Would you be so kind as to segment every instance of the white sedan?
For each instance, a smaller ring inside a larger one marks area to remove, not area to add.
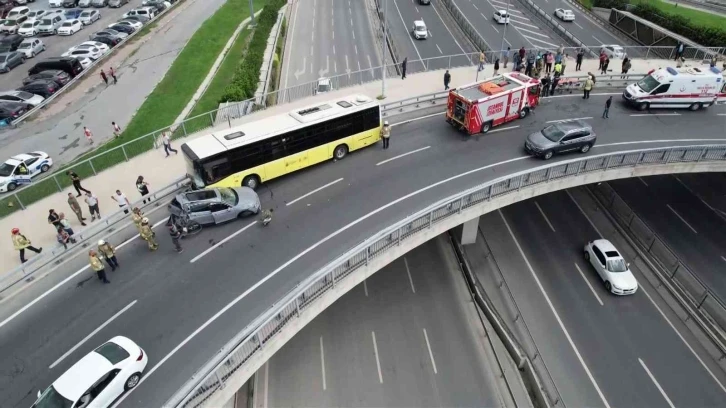
[[[493,14],[493,18],[497,23],[502,24],[509,24],[510,20],[510,15],[506,13],[508,12],[505,10],[495,10]]]
[[[7,91],[0,92],[0,102],[12,102],[30,104],[28,105],[36,106],[41,103],[44,99],[42,96],[36,95],[28,92],[15,90]]]
[[[39,151],[35,151],[27,154],[19,154],[10,158],[0,165],[0,192],[12,191],[21,185],[30,183],[31,179],[36,176],[49,170],[53,163],[53,161],[47,153]]]
[[[428,36],[428,30],[423,20],[415,20],[414,23],[412,30],[413,35],[415,39],[426,39]]]
[[[34,36],[38,34],[38,27],[42,22],[39,20],[35,20],[31,21],[27,21],[21,25],[18,29],[17,33],[24,37],[30,37]]]
[[[38,398],[31,408],[54,407],[64,407],[103,408],[111,406],[115,400],[125,392],[137,386],[148,363],[148,355],[135,343],[126,337],[116,336],[82,358],[64,373],[43,392],[38,391]]]
[[[604,52],[610,59],[617,58],[621,59],[625,56],[625,52],[624,48],[618,45],[601,45],[601,52]]]
[[[586,243],[584,250],[584,258],[591,264],[605,284],[605,288],[610,292],[617,295],[630,295],[635,293],[638,289],[638,285],[637,281],[629,269],[630,264],[626,262],[614,246],[607,240],[603,239],[599,239]]]
[[[103,43],[96,41],[86,41],[76,46],[72,47],[67,51],[69,51],[82,48],[87,48],[94,47],[99,49],[102,54],[104,54],[110,50],[109,46]]]
[[[83,25],[89,25],[96,21],[100,20],[101,16],[100,12],[97,10],[85,10],[80,14],[79,19]]]
[[[570,22],[575,20],[575,16],[572,10],[567,9],[557,8],[555,11],[555,16],[563,21],[570,21]]]
[[[94,60],[98,59],[103,54],[100,49],[93,46],[89,47],[76,47],[72,48],[60,56],[65,57],[88,58]]]
[[[49,0],[49,7],[56,8],[58,8],[62,7],[63,0]]]
[[[79,31],[83,29],[83,24],[79,20],[76,19],[64,21],[58,29],[57,35],[72,35]]]
[[[130,20],[126,19],[128,20],[121,20],[117,22],[110,25],[108,26],[111,27],[115,25],[125,25],[131,27],[135,30],[136,30],[140,29],[143,25],[142,23],[134,20]]]
[[[25,54],[25,58],[32,58],[41,52],[45,51],[46,47],[44,43],[40,39],[36,38],[27,38],[22,41],[19,45],[17,51]]]
[[[88,68],[93,62],[90,58],[84,57],[79,57],[78,60],[84,70]]]

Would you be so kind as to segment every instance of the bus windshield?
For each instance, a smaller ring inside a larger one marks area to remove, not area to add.
[[[649,93],[656,89],[660,84],[657,80],[650,75],[648,75],[644,77],[644,78],[637,82],[637,84],[644,92]]]

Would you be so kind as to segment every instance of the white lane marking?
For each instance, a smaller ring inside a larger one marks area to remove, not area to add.
[[[55,367],[67,357],[80,347],[87,341],[91,338],[126,311],[136,304],[138,300],[135,300],[122,309],[101,325],[88,335],[49,366],[49,370]]]
[[[551,120],[544,123],[555,123],[573,121],[578,120],[593,119],[593,117],[580,117],[578,118],[571,118],[565,119]]]
[[[415,288],[410,270],[407,261],[407,259],[404,255],[404,262],[406,270],[409,280],[412,291],[414,294],[416,293]]]
[[[441,15],[438,11],[436,4],[432,2],[431,6],[434,10],[437,15],[449,34],[456,44],[460,49],[463,54],[467,53],[460,44],[456,38],[448,27]]]
[[[368,297],[367,280],[364,280],[363,283],[365,296]]]
[[[576,26],[582,30],[584,30],[584,28],[577,23],[573,21],[573,22]]]
[[[676,328],[670,320],[652,298],[642,285],[639,285],[639,289],[645,294],[653,305],[668,324],[674,331],[680,339],[709,374],[712,378],[719,386],[724,393],[726,393],[726,388],[719,380],[690,345]]]
[[[323,390],[325,391],[327,388],[326,379],[325,362],[324,353],[323,338],[321,335],[320,340],[320,344],[321,362],[322,376]]]
[[[598,42],[596,43],[602,44],[606,44],[603,42],[593,35],[592,34],[592,38],[593,38]]]
[[[726,113],[719,113],[721,114],[716,114],[719,116],[726,116]]]
[[[642,177],[637,177],[638,180],[647,187],[649,187],[649,184],[648,186],[647,182],[644,181]]]
[[[691,230],[693,231],[693,233],[697,234],[697,231],[680,215],[676,210],[672,208],[670,204],[666,204],[666,205],[669,209],[674,214]]]
[[[477,10],[478,10],[478,7],[474,4],[472,4],[473,7]]]
[[[374,349],[374,353],[376,361],[377,368],[379,381],[382,385],[383,381],[382,374],[379,357],[375,333],[373,330],[371,333],[372,334],[372,338]]]
[[[286,206],[289,206],[299,201],[308,197],[309,196],[322,190],[343,180],[344,180],[344,178],[340,178],[338,179],[333,181],[320,187],[313,190],[287,203]]]
[[[721,259],[725,262],[726,262],[726,257],[722,256],[721,255]]]
[[[577,93],[579,94],[572,94],[560,95],[550,96],[546,97],[549,99],[554,98],[564,98],[578,96],[576,97],[581,97],[581,94]],[[618,95],[622,95],[622,91],[618,93],[598,93],[592,94],[589,96],[603,96]]]
[[[575,263],[575,266],[580,275],[583,279],[595,297],[598,302],[601,306],[605,306],[604,305],[602,301],[593,287],[590,282],[584,274],[581,269],[577,263]]]
[[[510,130],[521,127],[518,125],[514,126],[512,126],[501,128],[491,130],[488,132],[489,134],[504,131]]]
[[[648,368],[641,358],[637,358],[642,367],[646,372],[659,391],[670,407],[671,408],[675,408],[675,407],[659,383]]]
[[[193,263],[200,259],[217,248],[246,230],[257,223],[257,221],[253,221],[242,228],[214,245],[192,259],[191,258],[190,263]]]
[[[535,204],[540,213],[546,222],[547,224],[553,232],[556,232],[555,228],[553,226],[541,207],[540,206],[537,201],[534,201]]]
[[[666,143],[695,142],[708,142],[713,141],[722,142],[726,141],[726,139],[723,138],[719,139],[679,139],[667,140],[663,139],[659,140],[641,141],[636,141],[620,142],[604,144],[596,145],[592,148],[598,147],[615,146],[621,145],[642,144],[662,143]]]
[[[333,43],[332,49],[334,56],[336,53],[335,46]]]
[[[376,166],[380,166],[381,165],[392,161],[412,154],[429,149],[432,146],[426,146],[409,152],[398,155],[380,162],[376,164]]]
[[[715,213],[718,217],[723,217],[723,215],[720,211],[713,207],[702,198],[685,183],[676,175],[673,175],[674,178],[688,191],[694,196],[700,200],[705,206]]]
[[[443,53],[439,46],[438,45],[437,43],[436,46],[440,53],[441,54],[443,55]]]
[[[57,284],[27,304],[0,323],[0,328],[1,328],[18,316],[37,303],[62,286],[79,275],[80,274],[90,268],[90,265],[86,265],[67,278]],[[118,250],[140,236],[137,234],[120,244],[115,248]],[[167,217],[152,225],[152,229],[167,221]],[[163,208],[162,206],[157,208]]]
[[[498,29],[494,26],[492,25],[491,27],[498,33],[499,33]],[[484,17],[483,13],[482,16]]]
[[[630,114],[629,116],[634,117],[638,117],[657,116],[681,116],[680,114],[676,113],[652,113],[650,114]]]
[[[428,350],[433,369],[434,373],[436,374],[438,373],[437,368],[430,343],[429,340],[426,329],[424,327],[423,332]]]
[[[298,13],[298,10],[300,2],[296,2],[293,7],[294,7],[294,11],[291,12],[294,14],[291,28],[290,33],[290,35],[294,35],[296,22]],[[289,69],[290,61],[294,58],[286,58],[287,61],[285,61],[287,68],[285,71],[284,81],[283,85],[283,89],[288,87],[288,83]],[[292,55],[289,56],[292,57]]]
[[[499,208],[498,211],[520,254],[524,260],[540,291],[543,295],[550,309],[554,315],[559,325],[580,363],[606,408],[610,408],[610,407],[605,397],[591,372],[586,364],[577,347],[571,337],[545,290],[538,277],[526,256],[517,239],[502,212]]]
[[[516,21],[512,23],[512,26],[516,26],[521,29],[518,25],[522,25],[534,28],[536,29],[539,28],[538,26],[531,24],[518,21]],[[527,19],[526,19],[526,20],[530,21]],[[516,24],[513,23],[517,22],[516,23]]]
[[[517,27],[517,30],[522,31],[524,31],[534,35],[545,37],[546,39],[550,39],[550,37],[546,35],[541,33],[542,32],[537,32],[527,29],[521,27]]]
[[[402,23],[403,27],[407,27],[407,25],[404,19],[403,18],[399,8],[396,2],[396,0],[393,0],[394,5],[396,8]],[[418,56],[419,60],[423,60],[420,53],[419,52],[417,47],[413,40],[411,35],[407,36],[414,48]]]
[[[565,190],[565,191],[576,206],[596,232],[598,234],[599,238],[603,238],[604,236],[600,231],[595,225],[594,223],[575,199],[572,195],[569,190]]]
[[[445,114],[447,112],[439,112],[441,113],[436,113],[417,118],[407,120],[393,124],[389,126],[393,127],[409,123],[423,119],[424,119]]]
[[[354,50],[356,55],[358,55],[358,53],[357,44],[354,44]]]
[[[521,35],[526,39],[532,41],[534,41],[542,43],[548,45],[552,47],[557,47],[557,45],[552,43],[541,40],[541,39],[522,34],[521,31],[520,34]],[[520,31],[518,28],[513,26],[517,31]]]

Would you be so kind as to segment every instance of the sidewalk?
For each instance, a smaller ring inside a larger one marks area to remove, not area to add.
[[[95,176],[82,181],[83,187],[93,192],[99,199],[99,205],[102,216],[109,215],[118,210],[117,203],[110,197],[119,188],[132,203],[141,197],[135,187],[135,180],[141,174],[150,185],[150,190],[154,191],[174,181],[185,173],[185,164],[181,153],[165,158],[164,148],[158,148],[138,156],[131,161],[122,163]],[[75,190],[71,187],[60,193],[50,196],[31,205],[25,210],[16,212],[0,220],[0,230],[8,234],[0,246],[0,258],[8,260],[0,274],[20,264],[18,253],[13,248],[9,235],[12,228],[16,227],[31,240],[36,247],[44,246],[48,248],[57,245],[53,227],[47,223],[48,209],[54,209],[58,212],[64,212],[77,233],[82,230],[77,219],[67,203],[67,193],[72,192],[75,196]],[[420,95],[443,90],[443,78],[444,70],[409,75],[404,81],[399,78],[388,78],[385,103]],[[274,107],[234,121],[233,126],[286,112],[316,102],[353,94],[363,94],[373,98],[381,93],[381,82],[377,81],[360,86],[348,88]],[[451,78],[451,87],[474,82],[476,77],[476,70],[473,66],[450,70]],[[631,73],[645,73],[651,69],[672,65],[673,61],[657,60],[633,60]],[[173,142],[173,146],[178,150],[181,144],[211,131],[228,129],[228,123]],[[597,71],[598,60],[585,60],[578,75]],[[485,70],[478,75],[480,79],[493,75],[493,64],[487,64]],[[620,70],[620,60],[613,60],[611,66],[616,77]],[[566,74],[574,74],[575,60],[568,60]],[[78,197],[79,201],[84,211],[84,215],[88,215],[87,207],[83,201],[83,197]],[[25,255],[29,258],[37,255],[31,252]]]

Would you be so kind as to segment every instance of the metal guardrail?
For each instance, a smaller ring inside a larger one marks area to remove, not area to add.
[[[19,283],[31,279],[33,275],[45,267],[51,265],[58,265],[64,261],[77,255],[84,249],[93,245],[93,240],[102,238],[126,226],[122,224],[129,219],[130,215],[119,210],[104,217],[85,229],[78,232],[73,236],[76,240],[76,244],[69,244],[67,249],[60,244],[53,248],[45,248],[41,255],[31,257],[27,262],[3,274],[0,278],[0,294],[13,287]],[[129,208],[138,207],[142,209],[151,206],[159,206],[158,201],[176,193],[189,185],[187,178],[183,177],[143,198],[151,201],[147,205],[142,205],[144,200],[140,199],[132,204]]]
[[[297,318],[318,299],[359,268],[367,265],[370,260],[380,256],[413,236],[428,230],[443,220],[473,206],[520,190],[527,187],[544,184],[564,178],[581,176],[588,173],[641,166],[711,161],[726,162],[726,145],[699,145],[644,149],[595,155],[541,166],[496,179],[444,199],[379,232],[328,264],[301,283],[238,334],[206,364],[173,396],[163,406],[176,408],[202,407],[211,396],[225,385],[225,381],[280,333],[284,327]]]

